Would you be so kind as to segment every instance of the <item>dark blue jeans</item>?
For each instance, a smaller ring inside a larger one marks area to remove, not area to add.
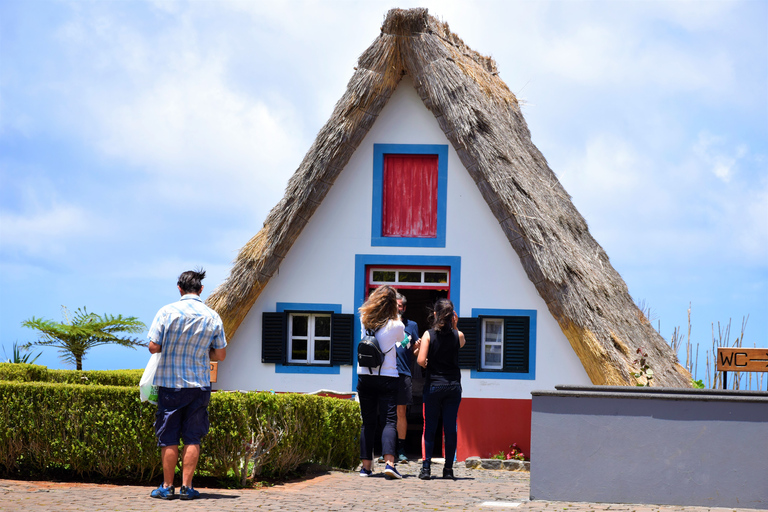
[[[378,422],[378,417],[380,414],[384,423],[382,434],[382,455],[394,455],[396,451],[396,430],[397,414],[396,403],[398,391],[398,378],[374,375],[359,375],[357,389],[362,419],[362,424],[360,442],[360,457],[364,460],[371,460],[373,456],[375,438]]]
[[[425,451],[424,466],[429,467],[434,449],[435,437],[439,420],[442,413],[445,444],[444,448],[445,456],[445,468],[452,468],[456,452],[457,442],[457,419],[458,411],[461,400],[462,389],[460,382],[450,384],[433,384],[424,387],[424,445]]]

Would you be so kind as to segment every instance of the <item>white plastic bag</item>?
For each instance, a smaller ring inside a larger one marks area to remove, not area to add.
[[[141,402],[148,401],[153,404],[157,404],[158,392],[158,386],[153,384],[155,375],[161,356],[161,352],[158,352],[151,355],[139,384]]]

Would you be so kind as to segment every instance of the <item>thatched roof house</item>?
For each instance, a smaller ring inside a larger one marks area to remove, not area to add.
[[[409,76],[426,108],[430,110],[479,190],[521,262],[529,278],[564,333],[594,384],[635,385],[637,349],[646,350],[656,386],[690,387],[691,377],[677,362],[676,355],[633,302],[626,285],[599,244],[592,237],[585,222],[532,140],[516,97],[499,77],[494,60],[472,50],[442,22],[429,15],[426,9],[392,10],[388,13],[377,39],[361,56],[347,89],[289,182],[282,200],[271,210],[261,230],[241,250],[226,281],[206,301],[222,316],[228,338],[232,338],[254,302],[279,268],[282,261],[389,100],[404,75]]]

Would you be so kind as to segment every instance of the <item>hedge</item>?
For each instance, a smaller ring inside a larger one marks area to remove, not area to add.
[[[62,378],[57,371],[42,372],[31,368],[9,370],[1,366],[33,366],[35,365],[0,365],[0,379],[15,377],[15,381],[0,380],[0,474],[44,477],[62,469],[78,475],[148,482],[162,472],[153,426],[157,406],[139,400],[137,384],[129,386],[92,385],[109,379],[90,378],[90,374],[116,372],[75,372],[89,374],[89,384],[73,384],[50,382],[28,382],[31,374],[54,380]],[[340,468],[353,468],[359,460],[358,444],[361,422],[358,403],[348,400],[290,393],[278,394],[263,392],[218,392],[212,394],[209,410],[211,429],[202,442],[198,471],[223,479],[235,479],[244,485],[248,476],[283,476],[307,461]],[[126,370],[121,372],[138,372],[142,370]]]
[[[140,380],[144,370],[120,370],[98,371],[66,370],[50,370],[46,367],[32,364],[16,363],[0,363],[0,381],[31,382],[49,382],[91,385],[137,386]]]

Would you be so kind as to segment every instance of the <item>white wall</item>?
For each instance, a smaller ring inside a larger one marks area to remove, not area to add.
[[[462,381],[465,397],[501,398],[529,398],[532,389],[552,389],[555,384],[590,384],[587,375],[564,335],[526,275],[518,258],[466,170],[430,112],[424,106],[407,76],[401,84],[307,225],[230,342],[227,359],[219,367],[217,389],[266,390],[306,392],[322,389],[349,391],[352,386],[352,366],[342,366],[339,375],[293,374],[276,374],[274,364],[261,364],[261,317],[263,311],[274,311],[277,302],[342,304],[342,313],[353,313],[355,254],[433,255],[461,257],[461,279],[460,316],[470,316],[472,308],[537,309],[536,380],[470,379],[469,371],[464,371]],[[400,144],[449,144],[446,237],[446,248],[371,247],[373,143]]]

